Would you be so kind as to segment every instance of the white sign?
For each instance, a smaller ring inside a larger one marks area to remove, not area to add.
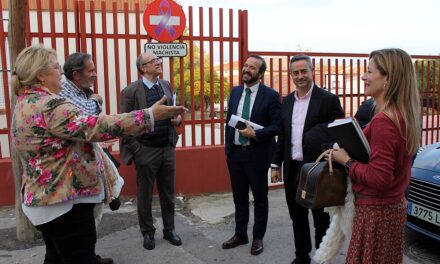
[[[161,21],[166,17],[164,16],[150,15],[149,17],[150,25],[159,25]],[[181,25],[180,24],[180,17],[178,16],[171,16],[168,21],[166,25],[177,26]]]
[[[150,51],[154,54],[159,57],[183,57],[187,56],[187,47],[186,43],[145,43],[144,48],[145,51]]]
[[[440,226],[440,212],[421,206],[411,202],[408,202],[408,206],[407,204],[409,214],[423,220],[431,223],[435,225]]]

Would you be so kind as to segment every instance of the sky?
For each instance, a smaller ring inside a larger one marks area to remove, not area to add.
[[[201,6],[205,8],[212,7],[215,13],[220,8],[238,10],[248,10],[249,49],[255,51],[297,51],[359,53],[369,53],[373,50],[384,48],[400,48],[413,55],[440,55],[440,0],[434,0],[303,0],[178,0],[185,12],[190,4],[194,8]]]

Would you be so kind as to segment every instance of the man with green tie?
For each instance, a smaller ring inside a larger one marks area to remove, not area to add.
[[[228,105],[227,123],[230,121],[232,114],[262,126],[262,129],[254,129],[248,122],[242,127],[238,126],[234,127],[226,126],[225,131],[225,150],[232,188],[235,207],[235,218],[236,226],[234,236],[222,244],[223,249],[230,249],[249,242],[247,232],[249,217],[249,186],[254,198],[254,214],[253,239],[251,249],[251,255],[257,255],[263,252],[263,238],[266,230],[268,215],[268,172],[275,144],[275,136],[279,128],[280,114],[280,97],[278,93],[260,82],[266,69],[266,62],[261,56],[251,55],[243,65],[242,74],[244,85],[233,88]]]

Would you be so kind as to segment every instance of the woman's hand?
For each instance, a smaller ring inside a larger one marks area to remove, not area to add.
[[[346,163],[350,158],[350,157],[346,151],[342,148],[338,150],[334,150],[332,154],[332,160],[337,162],[338,163],[342,165],[345,165]]]
[[[164,95],[160,100],[155,103],[151,108],[154,116],[154,120],[162,120],[172,118],[187,111],[188,109],[182,106],[169,106],[165,105],[167,99]]]

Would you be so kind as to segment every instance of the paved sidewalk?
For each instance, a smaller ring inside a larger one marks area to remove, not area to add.
[[[231,193],[193,197],[179,203],[176,214],[176,230],[183,240],[183,245],[179,247],[173,246],[163,239],[161,234],[162,226],[158,201],[156,200],[154,206],[154,214],[156,222],[156,248],[149,252],[142,247],[143,240],[138,227],[135,205],[129,202],[125,204],[117,212],[112,212],[106,209],[101,225],[109,230],[98,229],[100,236],[97,243],[96,253],[104,257],[112,257],[119,264],[162,263],[200,264],[205,263],[291,263],[294,254],[293,233],[284,196],[284,190],[270,190],[269,199],[270,203],[268,228],[264,241],[265,250],[260,256],[251,256],[250,251],[250,244],[227,250],[221,248],[222,242],[234,234],[233,205]],[[411,255],[405,255],[404,263],[410,264],[417,263],[439,263],[440,257],[438,250],[440,244],[430,243],[431,247],[420,244],[427,239],[411,233],[409,241],[413,244],[405,245],[405,250]],[[44,245],[43,244],[24,249],[6,250],[0,247],[0,263],[8,264],[23,263],[42,263],[44,256]],[[14,228],[15,218],[11,214],[0,213],[0,229]],[[344,263],[346,250],[342,250],[335,263]],[[250,224],[248,234],[252,234],[252,226]],[[253,223],[252,215],[249,223]]]

